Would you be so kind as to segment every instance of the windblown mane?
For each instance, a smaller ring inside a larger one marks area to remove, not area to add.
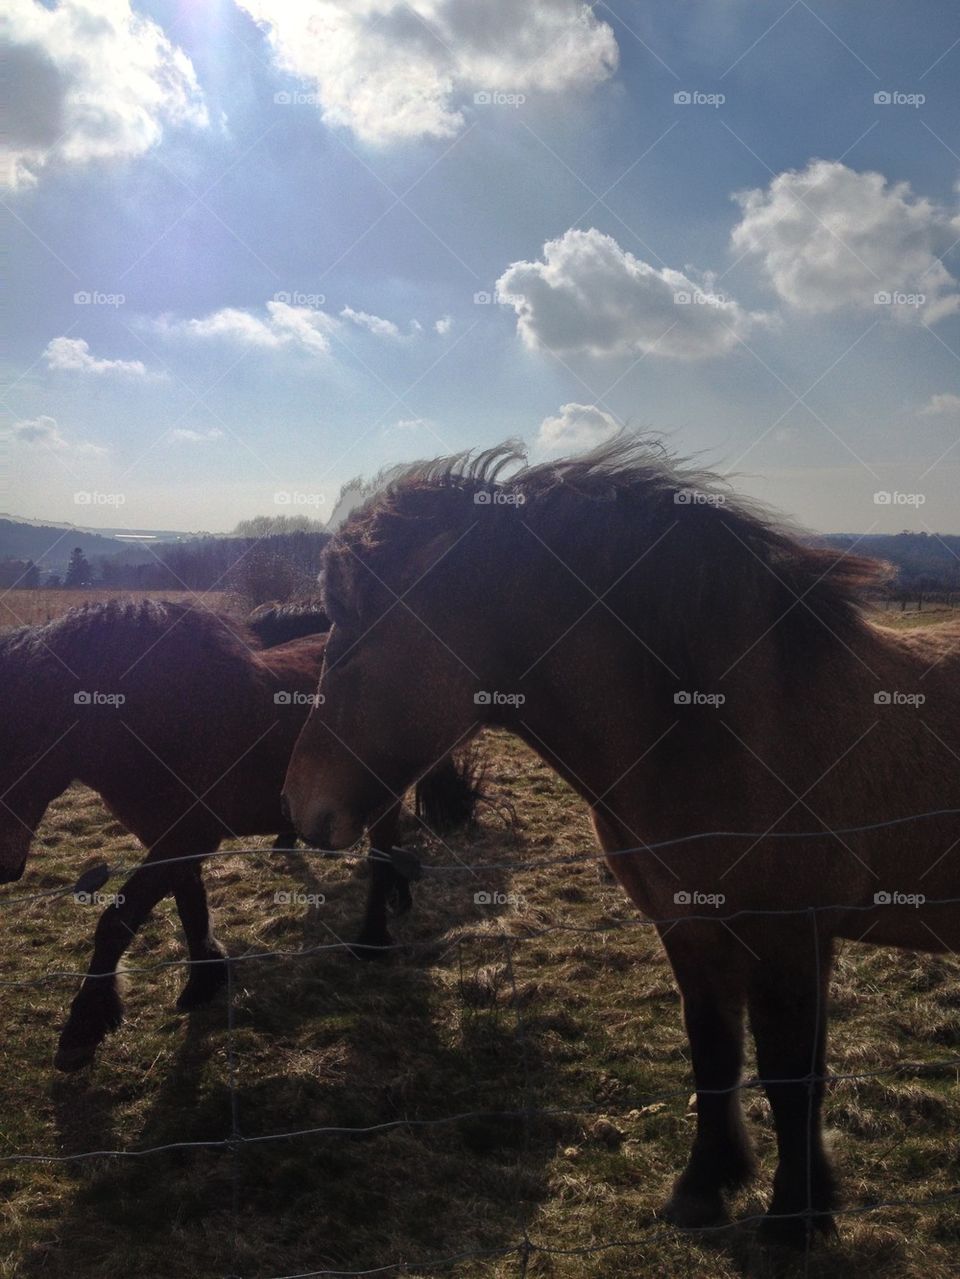
[[[504,573],[516,572],[518,558],[538,540],[597,594],[617,587],[617,612],[629,624],[649,615],[653,594],[661,617],[674,600],[691,617],[691,600],[699,606],[700,624],[713,628],[738,595],[751,610],[768,600],[771,624],[783,612],[783,636],[821,639],[862,625],[860,609],[865,591],[879,584],[889,570],[877,561],[802,542],[801,533],[757,504],[733,494],[723,478],[670,454],[657,439],[623,433],[581,456],[527,466],[520,446],[512,441],[477,454],[463,453],[409,466],[349,517],[325,552],[325,604],[330,614],[363,612],[364,595],[379,577],[397,591],[410,584],[402,566],[444,531],[462,531],[468,555],[471,525],[502,542]],[[632,567],[645,559],[645,582],[655,581],[657,590],[641,601],[631,589]]]

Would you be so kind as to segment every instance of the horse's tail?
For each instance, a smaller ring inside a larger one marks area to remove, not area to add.
[[[484,797],[485,768],[476,747],[470,745],[441,760],[416,786],[415,799],[415,812],[428,828],[441,832],[475,825],[478,804]]]

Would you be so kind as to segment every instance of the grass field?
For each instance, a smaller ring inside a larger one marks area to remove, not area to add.
[[[153,598],[190,602],[216,610],[229,607],[230,598],[226,592],[158,591],[129,591],[100,588],[80,589],[15,589],[0,592],[0,632],[26,625],[41,625],[84,603],[114,599]]]
[[[567,868],[430,874],[415,889],[415,912],[394,925],[400,948],[389,964],[362,965],[338,947],[295,957],[243,958],[264,952],[311,950],[350,936],[361,914],[365,880],[361,866],[316,857],[270,853],[265,840],[262,854],[216,858],[206,872],[221,939],[235,958],[233,995],[188,1018],[172,1011],[183,976],[180,927],[171,903],[162,906],[128,952],[127,1022],[103,1044],[95,1067],[74,1077],[58,1076],[50,1066],[57,1036],[76,983],[71,976],[0,989],[2,1005],[0,1151],[59,1156],[243,1136],[230,1146],[174,1150],[131,1157],[0,1164],[0,1276],[131,1279],[239,1276],[250,1279],[407,1264],[386,1274],[502,1279],[523,1274],[520,1255],[496,1253],[528,1237],[553,1252],[532,1252],[525,1274],[566,1278],[809,1275],[832,1279],[946,1279],[959,1271],[960,1205],[884,1208],[842,1217],[838,1243],[817,1246],[808,1265],[759,1248],[750,1226],[684,1238],[655,1217],[685,1159],[693,1129],[692,1079],[676,990],[656,937],[590,859]],[[960,1076],[956,1067],[905,1068],[960,1056],[959,961],[845,944],[831,991],[831,1069],[838,1074],[890,1073],[832,1084],[826,1112],[848,1208],[934,1197],[960,1187]],[[549,770],[514,740],[494,733],[483,738],[491,800],[476,832],[443,843],[409,833],[426,864],[503,863],[594,851],[584,806]],[[24,879],[3,893],[15,897],[71,883],[89,861],[131,864],[139,849],[89,791],[74,787],[50,808]],[[19,982],[84,967],[97,912],[67,896],[0,908],[0,982]],[[737,1218],[760,1213],[769,1193],[774,1139],[763,1094],[750,1090],[744,1098],[763,1161],[763,1176],[732,1205]],[[324,1133],[258,1142],[260,1136],[320,1127],[386,1127],[368,1134]],[[480,1116],[444,1121],[463,1112],[549,1110],[533,1117]],[[326,897],[322,904],[276,904],[275,891]],[[477,905],[477,892],[503,895],[500,905]],[[448,1268],[428,1260],[476,1251]],[[618,1239],[631,1245],[571,1255]]]

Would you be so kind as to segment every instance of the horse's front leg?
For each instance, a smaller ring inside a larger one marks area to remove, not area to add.
[[[191,962],[190,975],[177,1001],[177,1009],[189,1011],[209,1001],[227,982],[226,952],[213,935],[203,877],[201,859],[180,863],[173,871],[173,890],[177,908],[184,930]]]
[[[120,1025],[123,1017],[123,1005],[117,988],[116,969],[120,959],[138,930],[156,903],[172,890],[170,869],[149,856],[126,881],[117,895],[116,901],[101,913],[94,936],[94,949],[87,975],[73,1000],[68,1018],[61,1032],[54,1063],[59,1070],[75,1071],[93,1060],[97,1048],[107,1033]]]
[[[813,1229],[830,1235],[836,1230],[831,1211],[835,1204],[834,1177],[823,1145],[821,1119],[826,1053],[826,1002],[832,959],[832,942],[818,938],[812,916],[800,920],[777,921],[776,949],[751,938],[762,958],[750,974],[749,1013],[756,1044],[758,1070],[770,1102],[776,1128],[778,1155],[773,1197],[763,1226],[764,1234],[773,1241],[802,1247]]]
[[[682,994],[685,1025],[689,1040],[697,1093],[697,1132],[687,1167],[676,1183],[664,1213],[670,1220],[684,1227],[703,1227],[726,1219],[722,1191],[736,1189],[754,1175],[755,1161],[743,1121],[739,1087],[742,1067],[745,988],[740,957],[732,951],[730,934],[711,922],[681,921],[660,931]]]
[[[385,948],[390,947],[393,941],[387,925],[387,911],[390,900],[394,898],[397,914],[403,913],[412,906],[412,898],[407,880],[398,873],[383,854],[389,854],[395,842],[399,820],[399,805],[395,805],[378,821],[371,826],[369,833],[371,851],[369,856],[370,882],[363,922],[353,950],[356,957],[364,959],[376,959],[385,957]]]

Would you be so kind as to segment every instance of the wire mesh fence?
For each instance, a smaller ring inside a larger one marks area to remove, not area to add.
[[[293,949],[256,950],[219,959],[179,958],[123,967],[130,974],[222,963],[226,972],[226,1076],[229,1111],[228,1129],[215,1135],[136,1147],[101,1148],[62,1153],[8,1150],[0,1152],[0,1165],[82,1164],[97,1160],[139,1161],[177,1152],[220,1150],[233,1157],[233,1210],[238,1232],[241,1228],[241,1194],[237,1155],[281,1143],[324,1138],[374,1138],[400,1128],[412,1131],[450,1128],[471,1121],[520,1124],[522,1154],[530,1147],[531,1127],[536,1121],[601,1114],[609,1117],[688,1100],[691,1086],[629,1096],[615,1104],[585,1100],[554,1107],[535,1104],[532,1090],[528,1030],[516,972],[516,956],[527,943],[555,934],[602,935],[635,929],[665,928],[680,922],[716,922],[718,915],[684,912],[662,918],[635,917],[587,925],[558,922],[496,934],[515,1019],[514,1036],[518,1050],[520,1106],[458,1110],[432,1117],[407,1116],[371,1124],[328,1124],[246,1134],[241,1127],[236,1010],[237,973],[256,961],[304,961],[325,953],[354,950],[352,944],[341,939]],[[772,1219],[769,1212],[694,1228],[659,1223],[640,1232],[565,1247],[535,1235],[523,1220],[520,1231],[496,1247],[463,1249],[443,1255],[388,1260],[364,1269],[320,1268],[267,1276],[261,1272],[255,1279],[311,1279],[399,1274],[437,1275],[465,1262],[495,1262],[515,1258],[518,1276],[525,1276],[534,1258],[587,1258],[606,1253],[643,1251],[687,1233],[698,1239],[714,1239]],[[827,831],[809,832],[705,832],[605,854],[589,853],[470,864],[463,862],[422,866],[410,850],[374,851],[367,856],[388,861],[408,877],[416,878],[482,871],[512,872],[594,862],[705,840],[775,838],[823,838]],[[697,1089],[698,1098],[762,1090],[768,1083],[805,1085],[812,1099],[814,1087],[906,1076],[920,1077],[960,1071],[960,1053],[929,1060],[901,1061],[871,1069],[817,1073],[813,1061],[809,1073],[770,1081],[755,1075],[722,1089]],[[917,1197],[896,1196],[821,1212],[810,1202],[802,1212],[774,1215],[775,1220],[798,1219],[806,1225],[805,1268],[812,1262],[818,1217],[861,1218],[893,1209],[924,1211],[960,1202],[960,1187],[946,1192]],[[819,954],[819,921],[824,915],[873,911],[871,903],[846,902],[773,909],[740,909],[721,916],[726,920],[762,916],[808,918],[815,951]],[[89,890],[89,872],[79,881],[37,892],[0,897],[1,910],[72,897]],[[56,970],[0,983],[0,987],[25,989],[52,983],[115,978],[115,974]],[[250,846],[157,861],[158,870],[172,862],[272,855],[264,846]],[[960,813],[960,809],[941,809],[831,833],[854,834]],[[433,939],[386,944],[375,949],[407,955],[422,947],[437,950]],[[99,868],[93,879],[99,883],[134,870],[141,863]],[[443,954],[463,945],[465,933],[443,938]],[[307,848],[294,850],[303,859],[332,857],[330,853]],[[959,898],[927,899],[928,906],[960,907]],[[332,855],[351,862],[362,856],[353,849]],[[233,1271],[222,1279],[241,1279]]]

